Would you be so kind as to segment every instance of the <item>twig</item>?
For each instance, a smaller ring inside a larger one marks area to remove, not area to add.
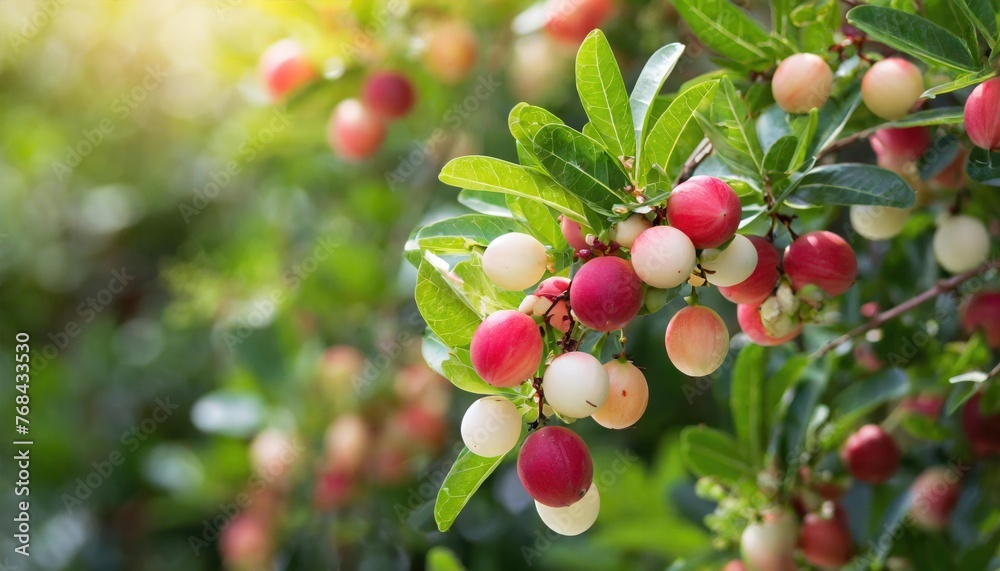
[[[890,309],[875,315],[867,322],[849,331],[843,335],[823,346],[812,354],[812,358],[818,358],[824,356],[833,349],[852,338],[863,334],[894,318],[899,316],[940,295],[954,290],[964,282],[994,268],[1000,268],[1000,260],[993,260],[974,269],[937,282],[935,286],[912,298]]]
[[[701,141],[692,155],[684,164],[681,173],[678,178],[677,184],[683,183],[691,177],[694,171],[700,163],[706,159],[711,153],[713,149],[711,142],[706,138]]]
[[[996,377],[1000,376],[1000,361],[988,374],[984,382]]]

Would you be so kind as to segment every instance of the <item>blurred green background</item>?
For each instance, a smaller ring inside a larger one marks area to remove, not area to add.
[[[423,569],[433,546],[448,547],[471,569],[655,569],[709,544],[699,520],[710,506],[695,497],[674,445],[677,427],[712,418],[711,389],[681,379],[663,354],[661,338],[667,315],[647,320],[631,335],[651,383],[651,407],[640,427],[620,433],[579,426],[596,456],[598,482],[605,498],[599,523],[586,538],[559,538],[543,527],[509,464],[489,480],[448,534],[437,533],[430,510],[438,485],[458,451],[458,421],[473,395],[459,394],[423,366],[419,354],[420,319],[412,302],[414,271],[401,257],[406,238],[416,223],[460,211],[454,191],[437,182],[436,171],[452,155],[480,153],[514,159],[514,148],[506,128],[507,111],[521,99],[546,106],[578,127],[585,121],[571,82],[574,48],[554,44],[540,32],[513,33],[511,23],[531,2],[332,2],[3,0],[0,4],[0,303],[0,366],[12,372],[15,333],[30,334],[33,360],[30,395],[32,557],[13,556],[13,533],[3,533],[4,565],[19,569]],[[356,95],[370,69],[404,68],[419,92],[415,113],[391,126],[387,143],[373,159],[361,164],[341,161],[326,146],[326,121],[336,101]],[[675,14],[665,1],[620,2],[607,30],[631,85],[647,54],[678,36]],[[481,43],[476,68],[464,83],[443,86],[422,68],[413,43],[428,22],[453,17],[473,25]],[[299,41],[324,77],[280,104],[269,103],[256,69],[265,47],[289,36]],[[4,387],[4,434],[12,434],[14,390]],[[687,59],[676,81],[706,69],[699,59]],[[21,499],[4,491],[4,527]],[[15,463],[3,462],[4,483],[16,480]],[[336,455],[351,458],[347,471],[330,466]],[[6,437],[2,454],[14,454]]]

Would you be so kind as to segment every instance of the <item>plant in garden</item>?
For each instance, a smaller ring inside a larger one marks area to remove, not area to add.
[[[991,240],[982,223],[962,211],[982,208],[967,189],[939,201],[931,194],[918,207],[911,180],[880,166],[839,161],[843,149],[870,137],[879,162],[908,163],[929,179],[954,164],[961,138],[962,107],[944,106],[911,112],[924,94],[924,76],[904,55],[952,78],[927,95],[944,95],[985,80],[990,67],[921,15],[878,6],[856,6],[846,16],[855,29],[846,38],[834,37],[843,20],[836,2],[794,11],[788,3],[773,2],[774,30],[766,31],[747,14],[726,1],[676,0],[674,5],[696,35],[719,56],[725,73],[709,72],[660,95],[685,49],[677,43],[654,52],[629,94],[611,47],[598,29],[583,38],[576,59],[576,86],[588,121],[578,130],[544,109],[521,102],[508,114],[518,162],[483,156],[453,158],[440,172],[442,182],[460,188],[458,201],[476,211],[416,228],[406,254],[417,269],[416,302],[429,327],[425,340],[427,361],[460,388],[510,401],[529,429],[516,458],[518,474],[545,524],[558,533],[576,534],[594,524],[599,505],[588,448],[570,427],[591,417],[604,428],[623,428],[640,421],[650,402],[644,364],[630,362],[630,325],[660,311],[671,314],[663,331],[666,357],[685,375],[728,377],[725,394],[734,435],[706,426],[687,427],[679,437],[686,467],[700,478],[694,490],[717,506],[705,520],[721,552],[716,568],[739,548],[747,569],[795,569],[799,560],[820,568],[839,568],[857,555],[882,564],[896,547],[893,534],[907,513],[895,475],[905,457],[908,466],[927,462],[898,443],[877,417],[936,381],[952,386],[946,409],[953,416],[974,394],[961,384],[982,384],[996,407],[995,373],[968,372],[986,365],[990,355],[975,341],[936,342],[922,355],[931,335],[900,357],[887,342],[904,339],[902,313],[927,309],[923,303],[958,291],[973,278],[992,279],[998,263],[989,259]],[[886,250],[860,248],[855,236],[885,240],[897,235],[911,216],[922,238],[891,250],[917,250],[921,262],[932,255],[955,276],[935,282],[936,267],[924,292],[880,286],[877,272]],[[443,531],[504,457],[481,457],[464,450],[442,485],[434,514]],[[531,337],[531,354],[516,349],[502,360],[525,364],[501,383],[493,382],[477,356],[480,327],[519,307],[519,334],[503,336],[509,346]],[[883,530],[865,530],[857,552],[846,525],[855,508],[845,486],[874,483]],[[943,502],[924,493],[933,483],[928,475],[914,485],[919,498],[938,502],[913,520],[941,524],[950,514],[959,487],[949,487]],[[975,184],[1000,181],[990,154],[971,152],[965,168]],[[943,428],[908,417],[901,428],[937,442],[957,436],[953,426]],[[864,334],[875,355],[856,368],[850,344]],[[996,28],[961,10],[974,33],[995,41]],[[941,160],[929,158],[932,141],[953,147]],[[887,58],[869,49],[871,39],[901,53]],[[966,412],[973,423],[992,421],[992,410]],[[726,318],[734,311],[743,335],[731,335]],[[932,238],[927,221],[944,212],[940,227]],[[854,481],[840,475],[837,454]],[[712,289],[737,307],[719,305]]]

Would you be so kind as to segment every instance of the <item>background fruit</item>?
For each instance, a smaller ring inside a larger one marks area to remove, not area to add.
[[[286,96],[309,82],[316,76],[316,72],[300,44],[292,39],[286,39],[277,42],[268,47],[262,54],[258,69],[272,102],[278,102]]]
[[[368,107],[381,116],[388,119],[396,119],[406,116],[414,106],[416,99],[416,95],[412,84],[406,76],[398,72],[380,71],[369,76],[364,86],[362,99]]]
[[[979,220],[967,215],[959,215],[949,216],[945,215],[939,220],[938,227],[934,234],[933,243],[933,251],[938,264],[950,273],[959,273],[973,269],[985,261],[990,251],[990,237],[984,224]]]
[[[913,498],[910,510],[910,515],[915,524],[921,528],[930,531],[939,531],[947,527],[953,510],[957,503],[960,490],[960,474],[953,470],[942,466],[936,466],[927,469],[919,475],[912,485]]]
[[[381,119],[361,102],[355,99],[345,99],[338,104],[330,118],[328,126],[328,141],[332,149],[343,158],[350,160],[362,160],[370,157],[378,151],[384,140],[386,133],[386,129]]]
[[[789,113],[808,113],[811,109],[822,107],[829,98],[832,87],[833,73],[823,58],[811,53],[800,53],[788,57],[779,64],[772,79],[772,92],[775,100],[779,107]]]
[[[919,69],[911,63],[901,58],[891,57],[875,63],[865,74],[862,80],[862,97],[866,106],[877,116],[887,120],[898,120],[909,112],[920,98],[924,90],[923,78]]]
[[[859,429],[848,438],[841,451],[841,457],[847,469],[857,480],[874,484],[880,484],[890,479],[898,469],[901,458],[899,449],[892,437],[877,425],[865,425]]]
[[[475,65],[478,55],[478,40],[474,32],[467,23],[460,20],[451,20],[437,23],[432,27],[427,36],[425,50],[423,58],[424,64],[429,73],[442,82],[448,84],[456,84],[464,80]]]
[[[1000,413],[984,414],[982,410],[982,391],[973,395],[963,406],[961,421],[961,425],[973,451],[976,455],[982,457],[1000,454]]]

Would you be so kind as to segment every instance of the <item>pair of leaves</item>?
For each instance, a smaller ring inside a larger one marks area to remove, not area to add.
[[[753,19],[727,0],[674,0],[674,5],[680,15],[698,38],[713,50],[726,58],[747,69],[761,71],[771,67],[775,61],[789,52]]]

